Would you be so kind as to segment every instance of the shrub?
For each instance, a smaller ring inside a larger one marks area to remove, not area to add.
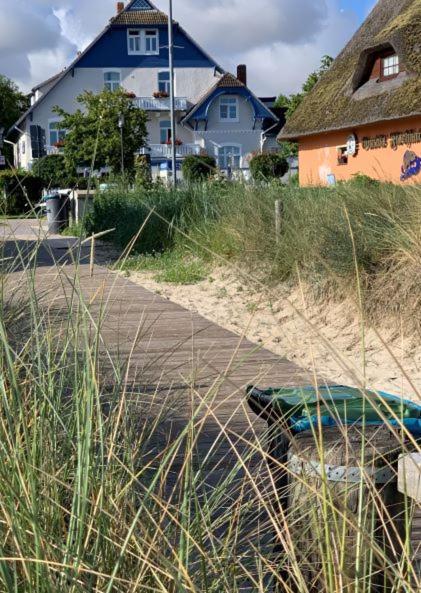
[[[40,159],[34,164],[33,173],[42,179],[43,183],[46,188],[59,188],[72,187],[74,184],[74,175],[72,178],[67,172],[64,156],[60,154],[53,154]]]
[[[26,214],[41,198],[43,183],[39,177],[26,172],[14,170],[4,170],[0,174],[1,210],[3,214],[12,215]]]
[[[184,178],[187,182],[201,182],[211,177],[215,172],[216,166],[216,162],[214,158],[206,155],[190,155],[183,162],[182,171]]]
[[[250,162],[250,168],[252,176],[255,181],[268,181],[274,179],[278,179],[284,176],[287,172],[289,167],[286,159],[281,154],[258,154],[253,157]]]
[[[152,178],[150,158],[146,155],[138,155],[135,159],[135,178],[136,184],[145,187],[150,187],[152,182]]]

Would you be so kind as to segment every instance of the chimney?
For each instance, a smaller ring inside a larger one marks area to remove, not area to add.
[[[124,2],[117,2],[116,9],[117,15],[121,13],[124,10],[125,6]]]
[[[237,79],[241,82],[246,86],[247,86],[247,66],[243,64],[237,66]]]

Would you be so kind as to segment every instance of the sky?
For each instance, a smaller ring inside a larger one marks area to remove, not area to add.
[[[235,73],[237,64],[244,63],[248,66],[250,88],[261,96],[270,96],[282,93],[287,94],[298,91],[309,73],[317,67],[323,54],[336,56],[358,27],[375,4],[374,0],[173,0],[175,18],[216,60],[225,69]],[[100,32],[115,13],[116,0],[0,0],[0,73],[12,78],[25,91],[60,71]],[[167,11],[168,0],[154,0],[158,8]]]

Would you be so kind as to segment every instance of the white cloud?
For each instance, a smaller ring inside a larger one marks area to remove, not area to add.
[[[248,63],[250,85],[258,94],[272,94],[297,91],[309,72],[316,68],[323,54],[336,55],[359,24],[355,13],[341,11],[339,0],[259,0],[252,1],[240,0],[174,0],[174,17],[226,69],[233,71],[238,63]],[[0,72],[10,76],[26,89],[59,71],[74,58],[76,51],[84,48],[104,27],[115,12],[116,0],[0,0]],[[154,0],[159,9],[167,11],[169,0]]]

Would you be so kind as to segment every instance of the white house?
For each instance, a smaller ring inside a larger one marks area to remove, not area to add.
[[[131,0],[126,6],[121,1],[117,5],[117,13],[102,32],[64,71],[34,88],[30,108],[7,134],[15,144],[15,163],[29,170],[36,159],[58,151],[57,143],[67,134],[53,110],[56,105],[70,112],[81,106],[75,100],[84,91],[100,92],[104,87],[114,89],[121,86],[134,95],[136,105],[148,113],[148,148],[142,151],[150,154],[152,165],[156,169],[169,160],[171,149],[171,134],[169,106],[168,16],[156,8],[150,0]],[[272,146],[275,134],[271,133],[279,124],[279,119],[265,103],[254,95],[247,85],[247,74],[245,66],[239,66],[237,76],[225,72],[190,36],[178,23],[174,22],[174,53],[177,124],[176,140],[177,156],[180,161],[187,155],[205,153],[216,157],[221,168],[233,167],[247,169],[250,153]]]

